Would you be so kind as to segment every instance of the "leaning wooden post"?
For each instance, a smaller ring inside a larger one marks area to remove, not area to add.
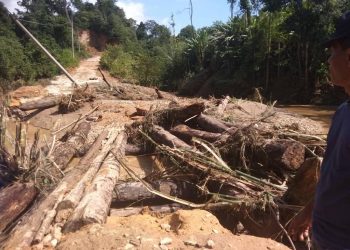
[[[78,87],[78,85],[71,75],[68,72],[50,53],[32,34],[25,28],[20,21],[16,19],[13,15],[10,15],[16,24],[32,39],[45,53],[63,72],[72,82],[74,86],[74,87]]]

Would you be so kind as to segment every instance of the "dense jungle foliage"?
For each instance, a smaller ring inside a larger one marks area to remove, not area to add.
[[[79,0],[72,0],[68,6],[64,0],[23,0],[18,3],[26,10],[16,14],[21,20],[26,21],[25,25],[68,67],[76,64],[78,60],[72,58],[70,50],[70,28],[67,12],[70,16],[74,13],[75,28],[76,32],[87,29],[104,36],[109,44],[101,59],[101,66],[110,71],[112,75],[140,84],[159,87],[166,90],[178,91],[183,94],[192,95],[199,94],[203,96],[230,94],[240,97],[247,97],[257,88],[268,99],[277,99],[295,103],[308,102],[317,94],[324,95],[323,90],[330,90],[327,77],[327,52],[322,44],[333,30],[337,19],[341,14],[350,9],[350,0],[230,0],[226,1],[231,11],[231,17],[227,23],[217,22],[211,26],[199,29],[189,25],[181,30],[177,35],[170,29],[151,20],[137,24],[134,20],[126,18],[123,10],[116,6],[116,0],[97,0],[95,4]],[[28,80],[51,76],[57,73],[57,69],[12,22],[1,4],[0,9],[0,21],[5,24],[0,26],[0,79],[11,81],[21,79]],[[80,46],[75,42],[76,50]],[[176,27],[176,20],[171,25]]]

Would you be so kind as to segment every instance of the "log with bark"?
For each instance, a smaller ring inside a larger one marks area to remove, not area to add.
[[[101,146],[102,141],[104,140],[107,135],[107,130],[106,132],[101,133],[85,156],[80,160],[78,167],[75,168],[68,172],[58,185],[47,197],[43,197],[27,215],[22,219],[22,223],[15,227],[11,236],[5,244],[5,249],[28,248],[30,247],[37,231],[38,231],[42,223],[43,219],[43,215],[48,211],[53,209],[55,205],[62,195],[66,193],[75,185],[77,181],[86,171],[89,166],[89,164],[94,157]]]
[[[151,136],[154,141],[160,144],[162,144],[173,148],[175,147],[180,148],[184,148],[191,149],[192,147],[177,137],[173,135],[172,134],[161,127],[156,125],[154,125],[152,129]]]
[[[205,131],[193,129],[185,125],[181,124],[171,129],[170,132],[181,139],[190,144],[193,137],[198,138],[205,140],[209,142],[214,142],[220,138],[222,134],[220,133],[213,133]]]
[[[284,196],[284,200],[288,202],[288,204],[298,205],[305,206],[314,196],[317,184],[319,180],[321,164],[323,159],[318,157],[316,157],[307,159],[297,172],[296,176],[294,177],[289,185],[289,188]]]
[[[150,192],[144,184],[140,182],[128,182],[117,185],[114,189],[114,196],[113,198],[114,202],[125,202],[136,201],[146,199],[156,198],[156,195]],[[180,190],[178,186],[174,182],[170,181],[158,181],[152,185],[154,189],[163,193],[164,194],[173,196],[177,197],[181,197],[183,192],[187,190]]]
[[[101,150],[94,159],[90,162],[85,162],[86,166],[81,166],[87,169],[87,170],[82,177],[80,176],[77,180],[74,186],[61,202],[58,204],[57,211],[57,215],[55,219],[56,222],[59,223],[66,221],[70,215],[77,206],[82,198],[87,187],[91,182],[99,170],[101,165],[113,146],[113,144],[117,137],[120,132],[120,129],[113,129],[109,135],[108,139]],[[80,167],[80,162],[77,166]]]
[[[209,132],[218,133],[222,133],[228,131],[229,131],[230,128],[224,124],[224,123],[217,119],[213,117],[206,115],[202,114],[197,117],[197,122],[200,127],[204,130]]]
[[[72,135],[69,137],[65,143],[60,143],[54,150],[52,156],[54,160],[55,163],[59,166],[61,170],[64,170],[72,159],[74,157],[78,155],[78,152],[82,151],[80,149],[84,147],[89,131],[90,133],[91,126],[89,122],[83,122],[78,125],[78,126],[74,131]]]
[[[195,103],[191,105],[183,107],[179,107],[171,108],[152,113],[149,115],[153,124],[156,124],[161,126],[167,129],[169,129],[176,124],[182,124],[186,123],[186,121],[199,115],[205,110],[205,105],[202,101],[201,103]],[[147,120],[147,115],[146,118]]]
[[[33,184],[28,183],[28,184],[16,183],[0,190],[0,233],[9,225],[15,221],[29,206],[35,199],[38,193],[38,191]]]
[[[108,215],[113,194],[113,189],[119,177],[120,166],[120,162],[125,155],[126,135],[123,130],[116,139],[114,147],[107,157],[90,186],[85,192],[84,196],[65,225],[63,230],[66,232],[71,232],[80,229],[82,226],[93,223],[104,223]]]
[[[61,97],[49,97],[38,100],[27,102],[20,105],[18,108],[23,111],[26,111],[38,109],[47,109],[56,106],[60,103],[61,99]]]
[[[280,139],[278,140],[268,140],[263,147],[265,156],[266,156],[266,161],[263,165],[271,166],[276,169],[295,170],[299,169],[303,163],[305,159],[305,149],[304,145],[299,142],[288,140]]]
[[[148,154],[152,152],[145,147],[132,144],[127,144],[125,150],[125,155],[137,156],[142,155]]]

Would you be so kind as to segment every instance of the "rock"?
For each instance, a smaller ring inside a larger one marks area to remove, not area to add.
[[[134,245],[129,243],[127,244],[126,244],[124,248],[125,250],[129,250],[134,249]]]
[[[188,239],[190,240],[185,240],[184,243],[186,246],[198,246],[198,245],[197,241],[196,241],[192,239]]]
[[[206,246],[207,248],[212,249],[214,248],[215,244],[213,240],[208,240]]]
[[[168,250],[168,247],[164,245],[160,245],[160,249],[163,250]]]
[[[43,242],[44,246],[50,246],[51,244],[52,236],[53,235],[49,234],[47,235],[43,238]]]
[[[170,232],[171,228],[172,227],[168,224],[161,224],[161,228],[166,231],[169,232]]]
[[[54,248],[57,246],[58,242],[58,240],[57,239],[53,239],[51,242],[51,246]]]
[[[162,238],[160,241],[160,245],[162,246],[163,245],[168,245],[172,243],[172,239],[168,237],[164,237],[166,238]]]
[[[213,230],[212,229],[213,233],[218,234],[220,232],[218,230],[214,229]]]

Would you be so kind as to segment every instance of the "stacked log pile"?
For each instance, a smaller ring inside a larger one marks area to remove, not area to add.
[[[5,218],[7,224],[0,229],[3,230],[20,216],[35,198],[38,197],[34,206],[13,229],[4,248],[28,247],[45,243],[55,247],[60,240],[61,233],[73,232],[88,224],[105,222],[108,215],[125,216],[142,212],[142,206],[128,206],[140,200],[148,200],[150,204],[149,211],[156,213],[170,212],[180,209],[203,208],[211,211],[232,208],[240,210],[242,208],[251,209],[258,208],[270,210],[274,215],[283,209],[301,208],[312,194],[316,182],[321,161],[322,150],[315,150],[323,147],[325,142],[317,136],[280,131],[270,131],[259,128],[259,124],[274,116],[273,109],[269,110],[249,123],[225,122],[206,113],[206,105],[203,101],[186,106],[152,111],[137,110],[139,116],[144,116],[143,122],[138,121],[127,127],[113,127],[103,131],[89,150],[80,160],[77,166],[71,169],[65,169],[69,162],[84,144],[91,127],[89,123],[83,121],[66,141],[49,150],[49,157],[64,174],[46,194],[37,196],[37,190],[31,185],[23,191],[24,184],[0,190],[0,199],[9,199],[9,205],[0,212],[0,218]],[[124,156],[128,154],[137,155],[145,152],[152,153],[162,162],[164,167],[155,169],[147,176],[140,176],[128,166]],[[29,198],[19,202],[15,197],[11,200],[4,195],[10,188],[17,188],[19,194]],[[223,115],[231,98],[226,97],[217,104],[217,114]],[[127,172],[133,180],[129,182],[118,182],[121,169]],[[13,214],[5,213],[10,210],[13,203],[22,204]],[[276,216],[276,223],[283,224]]]

